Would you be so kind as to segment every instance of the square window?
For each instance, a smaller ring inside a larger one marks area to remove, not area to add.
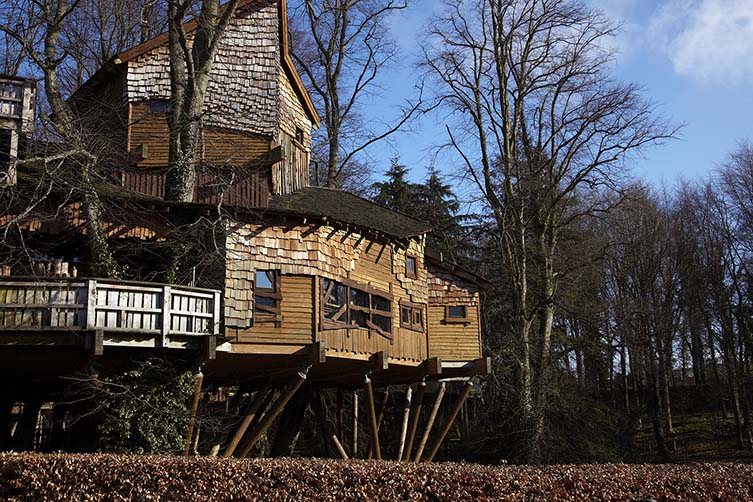
[[[255,273],[255,287],[257,290],[274,290],[274,280],[273,271],[265,270],[257,270]]]

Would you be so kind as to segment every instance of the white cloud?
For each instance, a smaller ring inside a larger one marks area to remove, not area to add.
[[[651,21],[649,28],[655,42],[660,44],[672,62],[675,72],[706,82],[727,83],[753,82],[753,0],[670,0],[659,9]]]

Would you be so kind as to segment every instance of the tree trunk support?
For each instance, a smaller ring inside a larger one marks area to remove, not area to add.
[[[233,454],[248,428],[251,423],[259,412],[267,394],[273,392],[269,383],[265,388],[257,392],[253,399],[247,413],[235,433],[228,446],[224,452],[222,457],[229,457]]]
[[[359,416],[358,418],[359,404],[358,391],[353,391],[353,420],[352,443],[352,448],[351,452],[352,458],[358,458],[358,426]]]
[[[404,451],[408,429],[408,424],[411,407],[412,393],[412,388],[409,386],[406,391],[403,410],[403,415],[400,439],[399,443],[399,447],[397,459],[398,461],[402,459]]]
[[[198,410],[198,406],[201,398],[203,379],[203,375],[199,369],[195,376],[195,390],[192,403],[190,420],[189,423],[185,443],[184,456],[188,457],[190,454],[194,429]]]
[[[421,458],[439,409],[446,390],[446,383],[443,381],[438,392],[426,426],[414,458],[414,462],[420,462]]]
[[[448,433],[454,421],[461,410],[467,398],[473,387],[473,383],[469,380],[464,386],[454,408],[445,424],[441,429],[438,437],[432,449],[427,458],[426,462],[432,462]]]
[[[251,435],[248,443],[239,456],[243,458],[247,457],[257,442],[266,431],[288,402],[303,384],[307,377],[307,372],[298,372],[294,378],[293,378],[284,392],[278,399],[272,408],[264,416],[257,426],[251,431]]]
[[[398,460],[410,461],[413,445],[422,408],[422,403],[426,388],[426,383],[423,381],[418,384],[417,392],[413,400],[412,415],[410,421],[409,432],[403,457]]]
[[[374,448],[374,455],[377,460],[381,460],[381,453],[378,430],[377,420],[373,395],[372,383],[370,378],[366,374],[363,384],[367,400],[367,407],[369,415],[369,421],[371,437],[371,443]]]

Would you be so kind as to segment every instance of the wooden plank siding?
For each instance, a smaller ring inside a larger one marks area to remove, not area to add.
[[[309,344],[314,341],[313,326],[314,305],[312,291],[314,279],[310,276],[282,275],[281,280],[282,299],[280,303],[282,318],[279,327],[273,322],[262,322],[246,328],[228,328],[226,332],[227,336],[241,344],[246,343],[305,344]]]
[[[478,287],[453,275],[448,272],[433,265],[427,265],[429,293],[428,322],[428,347],[429,357],[440,357],[445,361],[466,361],[480,358],[482,353],[479,307],[480,303]],[[447,322],[446,317],[446,307],[452,305],[466,307],[467,320],[463,322]]]

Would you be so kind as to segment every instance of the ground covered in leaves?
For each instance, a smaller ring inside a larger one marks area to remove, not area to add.
[[[678,465],[651,465],[507,466],[495,467],[454,463],[420,464],[368,461],[342,461],[309,459],[245,460],[201,457],[195,458],[114,455],[16,454],[0,454],[0,500],[7,501],[225,501],[295,501],[385,501],[408,500],[435,501],[470,500],[657,500],[719,500],[730,501],[753,500],[753,465],[721,463]]]

